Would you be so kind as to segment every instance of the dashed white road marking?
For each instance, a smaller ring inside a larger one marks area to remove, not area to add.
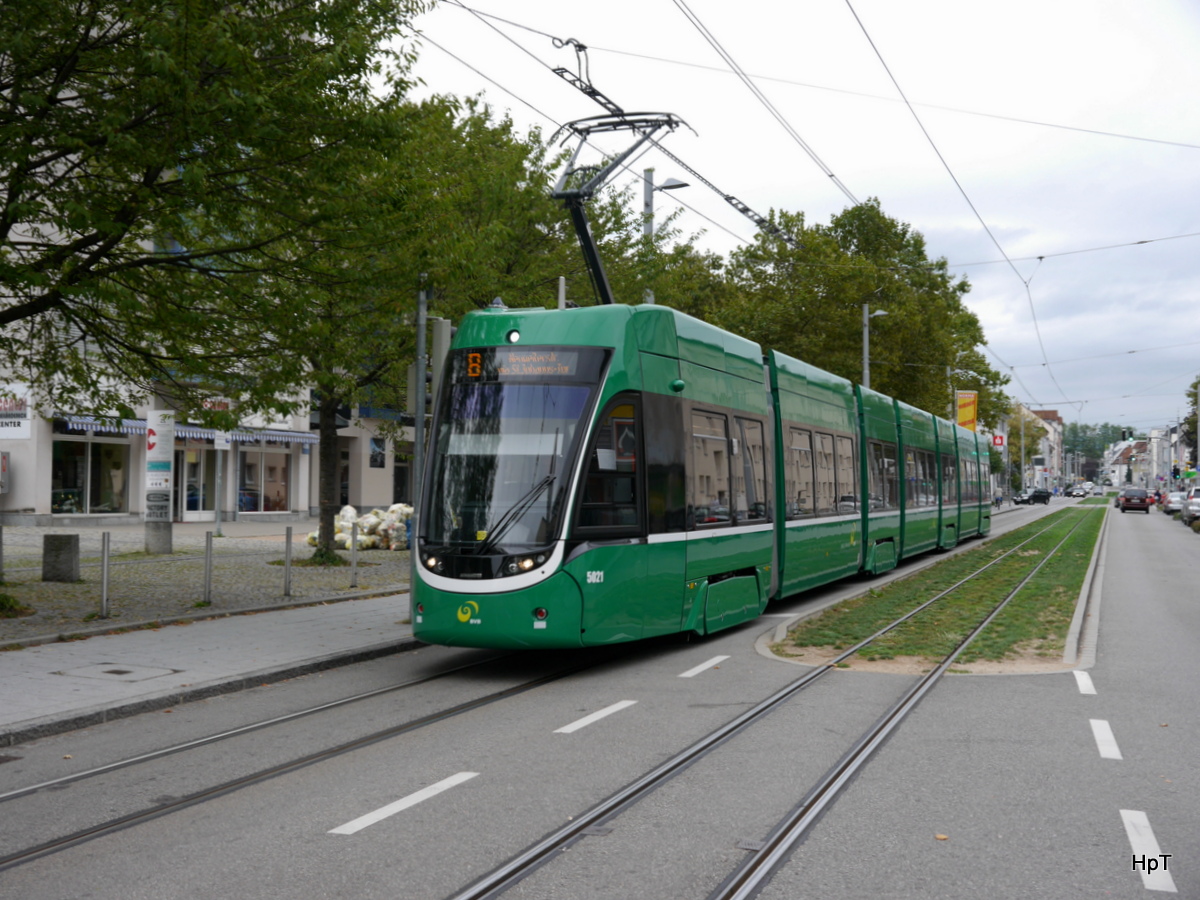
[[[1073,673],[1077,682],[1079,693],[1087,695],[1094,695],[1097,693],[1093,682],[1088,673],[1080,670],[1074,670]]]
[[[480,773],[472,772],[462,772],[392,803],[327,832],[331,834],[353,834],[392,815],[434,796],[450,788],[476,777]]]
[[[1145,889],[1177,893],[1176,886],[1168,870],[1169,858],[1164,859],[1145,812],[1121,809],[1120,812],[1133,853],[1133,868],[1140,873]],[[1151,871],[1151,860],[1155,866]]]
[[[624,700],[589,715],[561,728],[556,729],[554,733],[571,733],[580,729],[612,714],[633,705],[638,701]]]
[[[684,678],[690,678],[717,665],[730,657],[727,655],[719,655],[699,665],[680,674],[679,677]]]
[[[1090,722],[1095,740],[1102,758],[1122,760],[1123,758],[1116,742],[1115,737],[1109,724],[1106,720],[1091,719]]]

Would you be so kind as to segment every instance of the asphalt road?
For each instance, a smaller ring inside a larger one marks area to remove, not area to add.
[[[488,693],[570,660],[601,662],[596,668],[403,736],[392,738],[0,873],[0,898],[352,897],[445,898],[791,679],[799,667],[757,654],[753,643],[773,619],[698,642],[652,642],[629,647],[608,662],[599,654],[527,655],[105,777],[12,802],[0,819],[0,843],[68,831]],[[1142,897],[1165,886],[1159,854],[1170,854],[1166,871],[1180,896],[1199,897],[1200,720],[1194,687],[1200,675],[1200,598],[1191,585],[1200,538],[1165,516],[1110,513],[1097,660],[1083,683],[1073,672],[1020,676],[950,676],[923,701],[820,822],[763,894],[763,898],[1023,898]],[[523,898],[704,898],[745,852],[737,843],[758,840],[909,683],[907,676],[837,671],[610,824],[612,832],[585,838],[508,895]],[[63,756],[104,761],[364,689],[399,682],[488,654],[431,648],[48,739],[22,749],[23,760],[0,766],[0,790],[49,776]],[[1149,888],[1130,863],[1135,852],[1160,861]]]

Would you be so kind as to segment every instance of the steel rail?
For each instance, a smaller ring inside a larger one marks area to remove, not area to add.
[[[1056,526],[1051,524],[978,569],[973,573],[897,619],[820,667],[812,670],[780,689],[745,712],[702,738],[561,827],[553,831],[508,861],[451,896],[450,900],[488,900],[498,897],[561,852],[602,826],[735,736],[778,707],[861,649],[1043,535]]]
[[[774,827],[764,840],[762,848],[756,851],[709,896],[708,900],[746,900],[757,895],[786,860],[791,851],[835,800],[842,790],[969,645],[1004,609],[1072,537],[1088,516],[1081,516],[1061,540],[984,618],[933,670],[925,675],[886,712],[822,778],[790,813]]]
[[[509,653],[452,668],[403,683],[376,689],[232,729],[170,746],[29,786],[0,794],[0,804],[47,788],[56,787],[203,746],[361,701],[434,681],[447,676],[505,658]]]
[[[137,811],[7,855],[0,857],[0,872],[52,853],[162,816],[270,779],[454,717],[492,704],[592,668],[608,660],[604,659],[564,669],[410,721],[322,750],[198,791],[153,808]],[[341,703],[335,702],[313,710],[326,709]],[[389,689],[381,689],[370,694],[382,693]],[[149,754],[136,760],[141,761],[153,755]],[[191,744],[196,745],[209,742],[202,740]],[[103,767],[106,772],[114,767]]]

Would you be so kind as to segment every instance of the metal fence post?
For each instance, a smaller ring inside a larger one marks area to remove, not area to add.
[[[291,597],[291,569],[293,528],[289,525],[286,529],[285,549],[284,572],[284,597]]]
[[[211,605],[212,587],[213,545],[213,531],[206,531],[205,550],[204,587],[203,601],[206,606]]]
[[[102,532],[101,553],[101,579],[102,585],[100,618],[105,619],[109,618],[110,611],[109,606],[110,552],[110,532]]]
[[[358,532],[358,525],[356,520],[352,525],[351,534],[351,565],[352,567],[350,588],[357,588],[357,558],[358,544],[357,540]]]

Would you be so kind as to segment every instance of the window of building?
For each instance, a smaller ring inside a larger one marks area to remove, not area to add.
[[[242,451],[238,497],[238,512],[258,512],[285,511],[290,509],[291,454],[287,451],[277,449],[250,449]],[[266,442],[269,448],[272,442]]]
[[[129,443],[61,440],[53,442],[51,477],[52,486],[51,513],[123,513],[128,511],[129,455]]]

